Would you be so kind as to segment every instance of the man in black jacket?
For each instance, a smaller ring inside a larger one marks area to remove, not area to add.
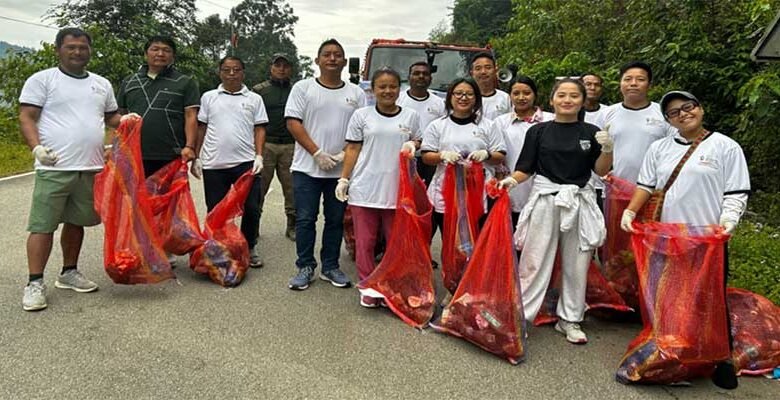
[[[291,240],[295,241],[295,207],[293,195],[292,178],[290,168],[293,156],[295,141],[287,129],[284,114],[285,107],[291,88],[292,65],[287,55],[281,53],[273,54],[270,69],[270,79],[254,86],[253,90],[259,94],[263,99],[270,122],[266,128],[266,140],[263,152],[264,167],[261,175],[262,183],[262,192],[260,198],[260,208],[262,213],[263,200],[274,176],[275,171],[282,186],[287,220],[286,236]]]

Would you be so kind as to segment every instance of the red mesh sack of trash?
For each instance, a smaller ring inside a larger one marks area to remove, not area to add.
[[[202,244],[205,240],[201,232],[196,211],[189,184],[187,163],[180,158],[173,161],[147,178],[145,184],[150,197],[150,201],[158,230],[163,242],[163,247],[166,252],[179,255],[188,254]]]
[[[588,272],[587,278],[586,301],[587,310],[605,309],[621,312],[629,312],[634,310],[627,306],[621,296],[610,286],[608,281],[604,277],[598,265],[593,261],[591,261]],[[543,303],[533,323],[536,326],[558,322],[557,309],[557,305],[560,297],[561,285],[561,266],[560,255],[557,253],[549,286],[545,295]]]
[[[764,297],[743,289],[727,288],[727,298],[731,322],[732,344],[732,359],[739,374],[752,375],[762,375],[770,372],[780,365],[780,308]]]
[[[212,281],[226,287],[234,287],[241,283],[246,273],[249,263],[249,251],[247,242],[234,220],[243,214],[243,206],[250,191],[255,178],[251,170],[243,174],[232,186],[226,196],[207,214],[204,232],[205,242],[193,252],[190,258],[190,267],[196,272],[208,275]]]
[[[343,226],[343,237],[346,248],[350,257],[354,261],[355,259],[356,242],[354,231],[354,224],[352,215],[351,210],[348,204],[345,209],[344,215]]]
[[[375,270],[358,285],[362,295],[385,299],[385,304],[400,318],[409,325],[418,328],[424,328],[432,317],[436,307],[429,244],[432,207],[426,193],[426,188],[423,181],[417,174],[414,159],[409,159],[403,152],[400,157],[400,176],[397,203],[392,230],[384,256]]]
[[[604,276],[615,291],[621,295],[627,305],[635,310],[639,309],[638,280],[634,256],[631,246],[631,235],[620,228],[622,214],[628,205],[636,187],[633,183],[610,174],[606,179],[605,187],[606,197],[604,204],[604,212],[607,234],[605,243],[601,249],[601,254]]]
[[[160,282],[175,277],[162,247],[162,241],[157,231],[143,177],[144,175],[140,151],[140,130],[142,122],[140,118],[129,118],[121,123],[113,137],[113,145],[104,169],[95,177],[94,192],[94,205],[104,224],[104,268],[113,282],[121,284],[147,284]]]
[[[441,267],[443,285],[450,293],[454,293],[473,251],[479,232],[479,220],[484,213],[483,193],[484,189],[484,175],[482,163],[466,161],[446,166],[442,192],[444,200],[445,210],[443,217]]]
[[[698,227],[681,224],[654,223],[634,224],[636,231],[632,237],[632,246],[635,252],[640,284],[641,313],[644,327],[638,336],[630,343],[617,371],[616,378],[623,383],[647,383],[668,384],[711,375],[716,363],[730,358],[724,280],[724,244],[728,238],[717,225]]]
[[[449,304],[445,307],[440,318],[431,325],[435,330],[463,338],[487,351],[516,364],[523,360],[525,351],[524,332],[524,317],[522,307],[517,258],[513,245],[509,195],[506,191],[495,188],[495,179],[488,186],[488,192],[492,197],[499,196],[488,217],[463,277]]]

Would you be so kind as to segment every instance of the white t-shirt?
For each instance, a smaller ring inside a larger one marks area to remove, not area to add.
[[[747,165],[743,152],[738,143],[721,133],[713,132],[703,140],[683,166],[677,178],[667,192],[664,201],[661,222],[676,223],[684,223],[701,226],[719,223],[724,194],[747,193],[751,190]],[[682,136],[677,135],[657,141],[651,145],[644,158],[638,180],[638,186],[647,190],[662,189],[679,161],[687,151],[690,145]]]
[[[421,130],[425,130],[430,123],[434,120],[442,117],[446,115],[444,99],[441,98],[429,91],[427,98],[421,100],[411,96],[408,91],[402,91],[396,103],[403,108],[411,109],[417,112],[419,116]]]
[[[462,125],[455,122],[449,116],[434,121],[428,126],[423,135],[421,151],[441,152],[446,150],[460,153],[464,158],[473,151],[480,150],[488,150],[489,152],[506,151],[506,146],[500,133],[492,127],[493,122],[483,118],[477,123],[472,122]],[[444,213],[444,201],[442,193],[445,168],[445,164],[440,162],[437,166],[428,190],[428,196],[437,212]],[[485,180],[489,179],[492,175],[492,169],[485,166]]]
[[[592,111],[586,111],[584,121],[596,126],[603,130],[604,127],[604,122],[605,112],[608,106],[604,104],[599,104],[599,109]]]
[[[512,110],[512,105],[510,97],[507,93],[499,89],[496,89],[494,94],[490,96],[482,96],[482,104],[483,118],[494,120],[499,116],[508,113]]]
[[[55,67],[37,72],[27,79],[22,89],[19,100],[21,105],[30,105],[41,108],[40,118],[37,125],[41,144],[52,149],[60,158],[54,166],[44,166],[35,160],[35,169],[68,171],[89,170],[101,170],[104,164],[103,149],[105,133],[105,114],[116,112],[118,108],[110,82],[101,76],[91,73],[82,78],[72,76]]]
[[[519,119],[514,112],[509,113],[499,116],[494,122],[493,129],[503,136],[507,151],[505,159],[505,164],[509,171],[514,171],[524,144],[526,136],[526,130],[537,123],[552,120],[554,119],[554,114],[543,111],[538,107],[535,115],[529,119]],[[511,190],[509,194],[513,212],[521,212],[529,197],[533,184],[533,176],[527,180],[519,184]]]
[[[221,84],[217,89],[209,91],[203,94],[198,115],[198,121],[207,125],[206,131],[200,154],[204,169],[224,169],[234,167],[242,163],[254,160],[256,154],[254,129],[256,125],[268,124],[268,119],[262,98],[243,85],[239,92],[233,93],[226,91]]]
[[[350,119],[346,140],[352,142],[361,142],[362,146],[350,180],[348,204],[357,206],[384,209],[395,209],[396,205],[399,180],[399,155],[403,143],[412,140],[419,140],[421,136],[420,129],[420,117],[414,110],[402,107],[396,115],[381,114],[373,105],[357,110]]]
[[[636,182],[644,155],[652,143],[667,136],[673,136],[677,130],[667,123],[662,114],[658,103],[650,102],[647,107],[637,110],[626,108],[621,102],[608,107],[604,112],[603,125],[610,125],[609,132],[614,141],[613,162],[613,174],[631,182]]]
[[[309,78],[296,83],[292,88],[287,101],[285,111],[285,118],[291,118],[301,120],[309,136],[317,145],[324,152],[334,155],[342,151],[344,147],[348,123],[354,111],[366,105],[366,100],[364,91],[354,84],[345,82],[338,88],[333,89],[325,87],[315,78]],[[311,154],[306,151],[300,144],[296,142],[291,171],[301,172],[315,178],[338,178],[341,173],[341,164],[328,171],[321,170]]]

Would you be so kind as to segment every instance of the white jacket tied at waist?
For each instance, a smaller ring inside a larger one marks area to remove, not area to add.
[[[579,226],[580,250],[585,251],[596,249],[602,245],[606,237],[606,229],[603,215],[598,207],[594,188],[589,181],[584,188],[568,184],[562,185],[554,183],[544,176],[536,175],[533,187],[528,201],[519,217],[514,236],[515,245],[518,250],[522,249],[528,233],[539,229],[550,229],[548,220],[537,226],[531,226],[531,214],[540,196],[555,194],[554,205],[561,208],[560,213],[560,232],[569,232],[577,221]]]

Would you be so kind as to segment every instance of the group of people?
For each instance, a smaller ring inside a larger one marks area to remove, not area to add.
[[[699,225],[719,224],[731,234],[746,206],[750,185],[744,154],[738,144],[725,135],[703,129],[704,107],[691,92],[669,91],[658,104],[647,97],[653,77],[649,64],[630,62],[620,69],[621,102],[610,106],[599,103],[604,80],[594,72],[555,81],[549,97],[552,113],[543,111],[536,83],[529,76],[515,76],[505,92],[499,89],[494,55],[480,52],[470,62],[470,76],[451,82],[444,100],[429,91],[432,67],[423,60],[408,66],[408,90],[402,91],[402,72],[380,67],[370,78],[376,105],[367,106],[364,90],[340,78],[347,61],[342,45],[333,38],[320,44],[315,60],[320,76],[290,84],[291,62],[283,53],[272,56],[269,81],[254,86],[254,92],[244,84],[244,63],[231,55],[219,61],[220,86],[200,96],[195,81],[173,68],[176,45],[169,37],[151,37],[145,47],[147,64],[121,83],[116,99],[109,81],[85,70],[91,54],[90,35],[74,27],[59,31],[55,43],[60,65],[30,76],[20,96],[20,127],[35,156],[36,179],[28,228],[29,281],[22,300],[25,311],[46,308],[43,270],[52,246],[52,234],[62,222],[63,268],[54,286],[88,293],[98,287],[76,269],[84,228],[99,223],[92,206],[92,178],[103,167],[103,126],[117,127],[124,115],[139,114],[143,119],[141,137],[144,172],[148,176],[178,157],[191,161],[191,175],[203,179],[207,208],[212,209],[225,195],[233,182],[247,170],[258,176],[247,200],[241,228],[251,250],[250,265],[262,266],[257,244],[261,205],[275,170],[282,184],[288,221],[285,235],[296,242],[296,272],[287,285],[291,290],[306,290],[314,279],[318,262],[314,255],[320,201],[324,216],[319,277],[337,287],[351,287],[351,281],[339,266],[345,208],[348,204],[353,215],[358,279],[364,279],[376,268],[375,246],[391,234],[398,184],[398,152],[417,158],[418,172],[427,184],[434,227],[441,227],[446,211],[442,191],[445,165],[470,161],[482,163],[486,177],[498,177],[500,187],[509,191],[517,248],[525,318],[532,321],[542,305],[558,252],[562,262],[562,285],[556,329],[571,343],[588,342],[579,324],[584,318],[587,271],[594,250],[603,244],[607,232],[600,206],[602,178],[610,174],[639,185],[622,217],[621,228],[631,232],[636,214],[653,191],[663,189],[671,177],[675,184],[666,188],[661,221]],[[360,305],[377,308],[379,300],[360,296]]]

